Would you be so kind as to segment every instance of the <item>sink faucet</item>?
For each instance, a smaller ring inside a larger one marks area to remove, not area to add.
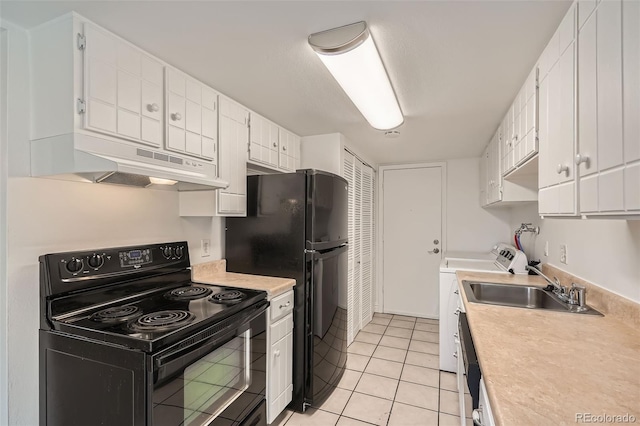
[[[534,272],[538,275],[545,279],[549,283],[549,287],[548,289],[553,291],[553,293],[557,295],[561,300],[568,303],[570,299],[567,293],[567,287],[561,285],[557,277],[554,277],[553,281],[541,272],[542,271],[535,267],[528,264],[525,268]]]

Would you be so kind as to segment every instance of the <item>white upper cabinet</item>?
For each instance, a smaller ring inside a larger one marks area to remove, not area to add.
[[[249,157],[249,162],[255,162],[263,166],[267,166],[271,168],[277,169],[279,164],[279,129],[278,125],[255,113],[250,112],[250,134]]]
[[[598,3],[580,0],[578,4],[580,28],[578,38],[578,147],[575,162],[579,168],[580,182],[579,204],[580,213],[588,215],[640,214],[640,8],[638,1],[625,1],[615,0]]]
[[[218,141],[218,93],[212,89],[178,70],[171,67],[165,67],[165,74],[167,107],[166,112],[166,149],[201,158],[207,159],[216,162]]]
[[[256,113],[250,112],[250,134],[249,157],[248,162],[254,164],[277,171],[286,172],[292,172],[300,167],[300,137],[279,126]]]
[[[220,96],[219,139],[220,156],[219,177],[229,182],[229,188],[217,190],[217,215],[224,216],[246,216],[246,178],[247,148],[249,144],[249,111],[239,104],[227,98]]]
[[[539,179],[539,214],[544,215],[577,215],[576,190],[576,168],[574,162],[576,137],[575,124],[575,87],[576,65],[576,6],[574,3],[569,10],[539,60]]]
[[[86,111],[84,115],[84,128],[108,134],[157,147],[161,146],[163,139],[163,65],[133,46],[93,24],[85,23],[84,28],[84,85]]]
[[[292,133],[282,128],[279,130],[279,167],[284,171],[291,172],[296,170],[300,163],[300,138]]]

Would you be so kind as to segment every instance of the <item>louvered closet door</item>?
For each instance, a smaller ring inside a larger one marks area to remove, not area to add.
[[[343,175],[349,183],[348,202],[348,235],[349,241],[348,264],[348,314],[347,335],[348,345],[352,342],[359,330],[371,320],[373,311],[373,288],[374,278],[373,274],[374,244],[374,208],[373,204],[374,196],[374,172],[372,168],[364,164],[348,152],[344,152]]]
[[[362,218],[362,163],[356,159],[354,166],[354,184],[353,188],[354,196],[354,231],[355,237],[352,243],[350,240],[350,246],[353,250],[354,264],[354,282],[353,280],[354,296],[353,315],[354,321],[353,325],[354,329],[354,337],[362,327],[362,279],[361,275],[362,269],[362,252],[361,248]]]
[[[374,175],[373,170],[369,167],[363,164],[362,171],[361,226],[360,238],[361,244],[361,322],[362,326],[366,325],[372,318],[373,302],[372,304],[373,282],[373,196],[374,192],[373,187],[373,179]]]
[[[355,159],[353,155],[345,151],[343,165],[343,176],[347,181],[349,186],[348,191],[348,238],[349,242],[348,255],[347,312],[347,344],[351,344],[355,336],[354,329],[354,284],[354,260],[352,243],[355,239],[354,224],[354,193],[353,189],[354,183],[354,163]]]

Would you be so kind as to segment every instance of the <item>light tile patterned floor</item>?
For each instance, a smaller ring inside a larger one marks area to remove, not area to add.
[[[271,426],[344,426],[371,425],[392,426],[431,425],[460,426],[458,398],[455,374],[439,372],[438,321],[404,316],[376,313],[372,321],[361,330],[349,348],[347,369],[338,387],[320,407],[313,407],[303,414],[285,410]],[[471,426],[470,411],[466,415],[466,424]]]

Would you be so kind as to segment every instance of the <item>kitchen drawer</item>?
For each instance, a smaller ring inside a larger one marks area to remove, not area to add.
[[[270,316],[272,321],[276,321],[291,312],[292,312],[294,303],[294,294],[293,290],[292,290],[276,297],[271,300]]]
[[[292,332],[293,326],[293,315],[289,314],[283,318],[278,321],[271,324],[270,327],[270,342],[277,342],[288,334]]]

